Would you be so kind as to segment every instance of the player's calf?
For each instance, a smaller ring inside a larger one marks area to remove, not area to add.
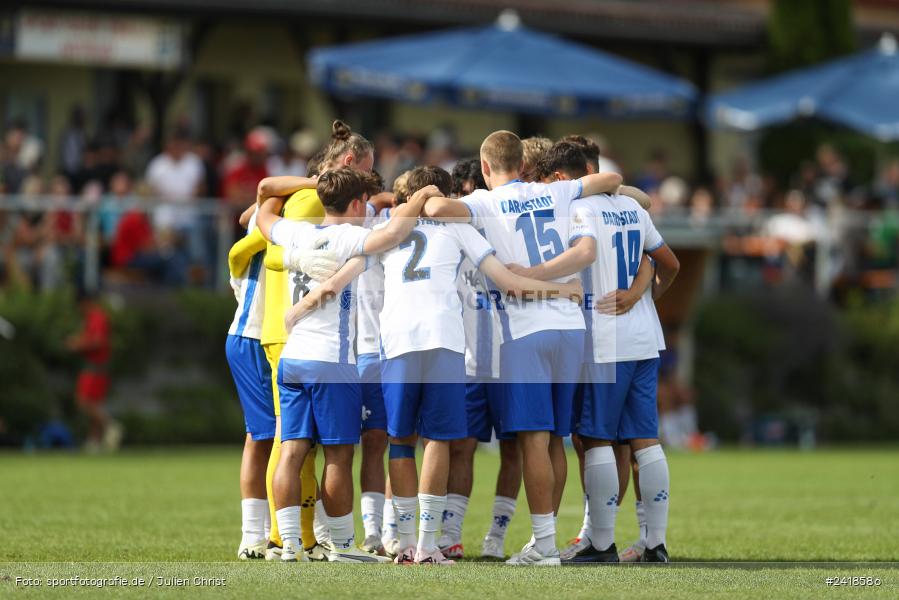
[[[387,432],[382,429],[369,429],[362,432],[361,447],[362,458],[360,472],[361,495],[360,500],[360,506],[365,536],[362,546],[363,550],[384,556],[385,552],[381,538],[385,500],[385,474],[383,461],[387,446]]]
[[[667,525],[670,488],[669,470],[666,457],[658,440],[634,440],[631,444],[634,451],[634,456],[639,466],[639,485],[646,517],[646,548],[642,557],[642,562],[669,562],[668,554],[665,546]]]

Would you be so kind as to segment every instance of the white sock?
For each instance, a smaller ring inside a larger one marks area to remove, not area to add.
[[[555,553],[557,549],[555,535],[555,519],[553,513],[545,514],[532,514],[531,516],[534,544],[537,551],[545,557]]]
[[[324,507],[323,501],[320,499],[316,501],[315,508],[313,526],[313,532],[318,543],[324,546],[328,545],[331,541],[329,523],[329,517]]]
[[[377,492],[362,492],[360,501],[362,520],[366,537],[373,536],[380,536],[382,528],[383,511],[385,500],[385,494]]]
[[[447,537],[455,544],[461,542],[462,530],[463,523],[469,500],[468,497],[458,494],[447,494],[446,499],[446,507],[443,512],[441,528],[442,535]]]
[[[588,498],[586,491],[583,495],[584,515],[581,529],[577,537],[583,539],[591,539],[590,534],[592,526]]]
[[[266,499],[260,499],[250,498],[241,500],[242,524],[242,543],[247,545],[256,544],[268,538],[265,532],[265,520],[268,513],[268,503]]]
[[[382,543],[385,543],[389,540],[397,538],[397,523],[396,512],[393,503],[392,498],[385,498],[383,505],[383,522],[381,534],[382,538]]]
[[[665,543],[668,514],[669,480],[669,471],[665,455],[660,445],[654,445],[633,453],[639,466],[639,481],[646,517],[646,548],[651,549]]]
[[[437,549],[437,535],[440,529],[440,525],[443,513],[447,503],[447,496],[439,496],[428,494],[419,493],[418,497],[420,517],[419,518],[419,529],[418,550],[427,552],[431,552]]]
[[[606,550],[614,541],[614,530],[618,507],[617,503],[619,490],[618,474],[614,452],[611,446],[599,446],[587,450],[585,454],[585,482],[592,523],[590,538],[594,548],[598,550]]]
[[[507,532],[508,526],[514,514],[516,508],[517,500],[513,498],[502,496],[496,496],[494,501],[493,510],[493,522],[487,536],[496,538],[503,542]]]
[[[639,543],[645,547],[646,535],[646,515],[644,506],[642,501],[638,500],[635,503],[635,509],[639,532]]]
[[[334,548],[340,550],[344,550],[352,547],[354,540],[354,530],[353,515],[352,512],[339,517],[327,517],[331,543]]]
[[[290,545],[297,549],[302,549],[300,538],[300,507],[298,506],[290,506],[276,511],[276,518],[283,546],[286,547]]]
[[[400,497],[394,495],[392,499],[394,508],[396,513],[396,519],[397,531],[400,543],[400,550],[416,545],[416,517],[418,506],[418,499],[415,497]]]
[[[270,511],[266,511],[264,523],[264,531],[265,539],[268,540],[270,539],[271,525],[271,515]]]

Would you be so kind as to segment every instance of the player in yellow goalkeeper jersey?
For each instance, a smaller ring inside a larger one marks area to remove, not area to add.
[[[373,146],[369,141],[338,120],[333,123],[331,140],[320,154],[320,161],[317,165],[310,161],[308,177],[271,177],[260,182],[258,191],[259,197],[289,196],[284,205],[282,216],[287,219],[317,221],[324,217],[324,210],[318,198],[313,177],[324,171],[343,166],[348,166],[370,172],[374,163]],[[257,230],[235,244],[229,253],[229,265],[232,275],[240,275],[254,254],[264,250],[266,273],[265,306],[261,342],[275,379],[278,369],[278,361],[287,338],[284,316],[290,306],[288,272],[284,267],[282,248],[268,243]],[[310,558],[324,560],[328,554],[322,547],[328,544],[327,522],[322,502],[316,502],[315,453],[314,447],[305,461],[300,474],[303,499],[301,506],[301,538]],[[272,489],[272,477],[280,456],[280,412],[277,383],[272,381],[277,429],[266,476],[271,524],[270,538],[266,555],[266,560],[274,560],[280,556],[281,541],[275,517]]]

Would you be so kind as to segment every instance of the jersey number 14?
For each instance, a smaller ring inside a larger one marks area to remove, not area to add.
[[[612,240],[612,246],[616,249],[617,259],[618,288],[622,290],[627,290],[630,286],[630,278],[634,277],[639,269],[640,261],[640,254],[641,232],[637,230],[627,230],[627,234],[626,245],[624,239],[624,232],[618,232],[613,235]]]

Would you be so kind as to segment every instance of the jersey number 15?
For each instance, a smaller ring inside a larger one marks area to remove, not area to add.
[[[535,266],[543,263],[562,253],[564,249],[559,233],[554,229],[546,227],[555,221],[553,209],[533,211],[533,219],[530,213],[522,213],[517,219],[515,225],[517,231],[522,231],[528,255],[530,266]]]

